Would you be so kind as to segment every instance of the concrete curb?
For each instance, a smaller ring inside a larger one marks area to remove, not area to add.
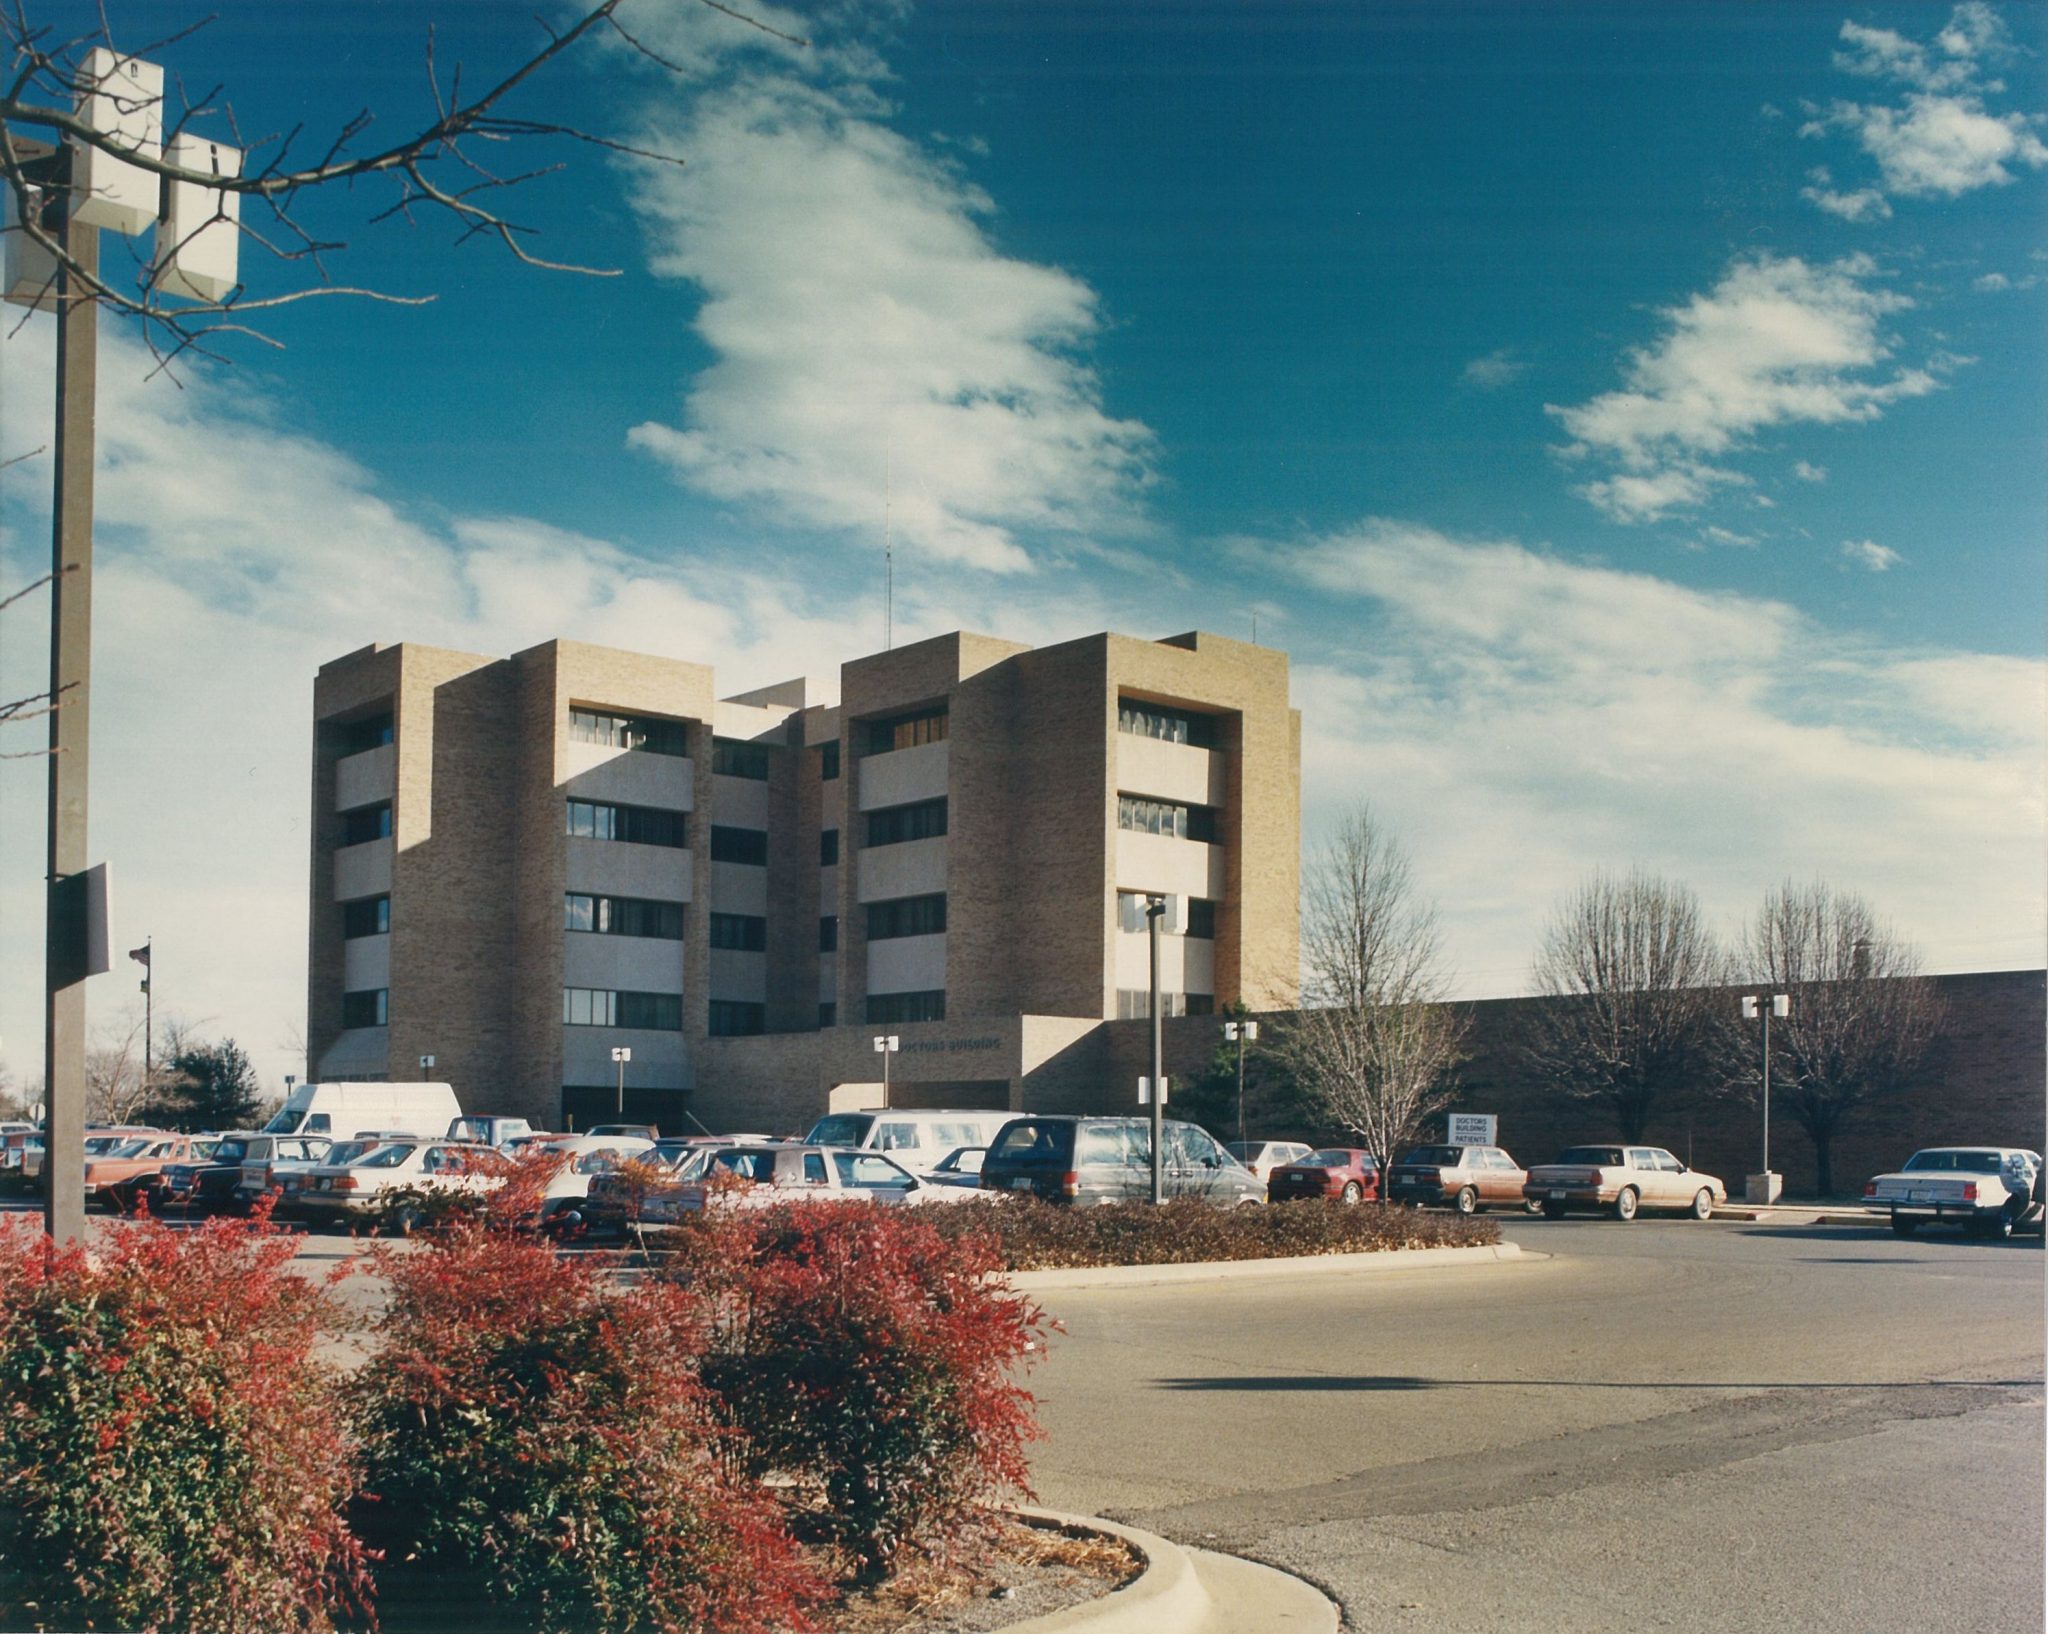
[[[1515,1262],[1543,1257],[1525,1252],[1516,1244],[1505,1242],[1477,1247],[1401,1249],[1354,1253],[1131,1266],[1059,1268],[1005,1273],[1004,1282],[1020,1291],[1136,1286],[1296,1275],[1380,1273],[1484,1263]]]
[[[1335,1634],[1341,1617],[1336,1605],[1304,1581],[1262,1564],[1207,1551],[1186,1549],[1161,1536],[1098,1518],[1025,1507],[1017,1512],[1032,1523],[1120,1538],[1147,1561],[1138,1579],[1098,1599],[1008,1626],[1002,1634],[1268,1634],[1298,1630],[1308,1634]]]

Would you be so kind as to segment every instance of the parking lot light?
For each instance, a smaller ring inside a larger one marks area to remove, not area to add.
[[[1769,1203],[1776,1201],[1778,1190],[1770,1165],[1769,1146],[1770,1084],[1770,1024],[1773,1017],[1784,1018],[1789,1016],[1789,994],[1745,995],[1739,1000],[1743,1019],[1761,1019],[1762,1081],[1762,1170],[1747,1189],[1747,1201]]]

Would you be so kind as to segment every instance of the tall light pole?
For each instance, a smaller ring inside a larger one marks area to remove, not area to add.
[[[1773,1202],[1775,1195],[1769,1152],[1770,1081],[1770,1024],[1773,1016],[1783,1018],[1789,1016],[1789,994],[1743,996],[1740,1001],[1742,1017],[1746,1019],[1761,1019],[1762,1055],[1762,1172],[1752,1191],[1760,1189],[1766,1194],[1762,1198],[1750,1197],[1750,1201]]]
[[[622,1122],[624,1109],[623,1094],[625,1069],[632,1057],[631,1048],[624,1046],[613,1046],[610,1052],[611,1059],[615,1065],[617,1092],[616,1110],[618,1117]]]
[[[1237,1118],[1239,1143],[1243,1144],[1246,1139],[1244,1110],[1245,1058],[1246,1043],[1257,1040],[1259,1029],[1257,1021],[1225,1021],[1224,1034],[1227,1041],[1235,1041],[1237,1045]]]
[[[890,1056],[899,1052],[900,1035],[878,1035],[873,1038],[873,1048],[882,1058],[884,1098],[883,1109],[888,1110],[891,1105],[890,1074]]]
[[[85,976],[104,972],[104,886],[88,865],[88,775],[97,320],[98,234],[104,228],[132,235],[155,230],[153,283],[160,293],[216,301],[236,288],[236,196],[164,176],[122,159],[121,152],[155,163],[162,157],[163,69],[97,48],[85,60],[73,111],[119,152],[74,138],[54,149],[9,136],[37,193],[26,205],[8,241],[6,298],[16,304],[55,308],[56,339],[47,836],[45,1027],[45,1226],[53,1245],[83,1236],[83,1125],[85,1102]],[[239,153],[180,133],[169,158],[180,169],[224,175],[239,171]],[[67,259],[58,260],[26,234],[31,222]]]
[[[1165,896],[1150,896],[1146,905],[1150,966],[1149,990],[1150,1040],[1151,1201],[1156,1205],[1164,1202],[1164,1108],[1166,1085],[1163,1069],[1163,1021],[1161,999],[1161,939],[1163,923],[1170,911],[1171,899]]]

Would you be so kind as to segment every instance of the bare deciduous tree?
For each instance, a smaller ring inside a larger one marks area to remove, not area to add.
[[[1545,932],[1533,973],[1534,986],[1551,1001],[1534,1007],[1528,1055],[1540,1076],[1568,1095],[1605,1104],[1623,1140],[1644,1140],[1658,1111],[1687,1093],[1718,1088],[1726,1076],[1728,1025],[1726,996],[1715,989],[1726,979],[1726,960],[1689,887],[1633,870],[1623,877],[1598,872],[1559,906]]]
[[[1737,960],[1746,976],[1790,997],[1790,1014],[1772,1025],[1773,1100],[1793,1117],[1814,1147],[1817,1189],[1823,1196],[1833,1193],[1832,1142],[1841,1124],[1862,1109],[1903,1090],[1943,1021],[1944,1007],[1914,948],[1881,923],[1864,897],[1817,881],[1802,886],[1788,881],[1769,894],[1742,940]],[[1761,1092],[1760,1070],[1750,1066],[1738,1082],[1752,1096]]]
[[[1386,1171],[1399,1151],[1417,1139],[1426,1120],[1449,1106],[1468,1024],[1445,1002],[1449,983],[1442,964],[1434,908],[1418,899],[1406,854],[1365,805],[1347,815],[1304,872],[1302,907],[1302,1008],[1275,1030],[1274,1051],[1304,1094],[1332,1121],[1351,1131]]]

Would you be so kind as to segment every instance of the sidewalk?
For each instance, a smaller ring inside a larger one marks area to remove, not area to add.
[[[1891,1211],[1854,1204],[1790,1201],[1761,1205],[1732,1200],[1715,1209],[1713,1218],[1718,1219],[1785,1225],[1888,1226]]]

